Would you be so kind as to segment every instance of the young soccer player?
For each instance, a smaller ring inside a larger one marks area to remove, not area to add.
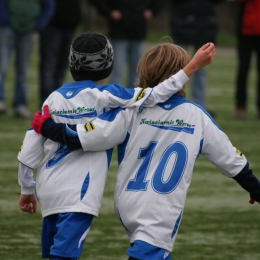
[[[75,126],[56,124],[48,115],[48,108],[45,106],[45,115],[36,114],[32,125],[41,126],[41,133],[45,136],[59,142],[64,143],[73,149],[75,138],[85,151],[97,151],[107,149],[118,145],[118,161],[119,165],[115,193],[115,212],[128,235],[131,245],[127,251],[130,260],[170,260],[173,246],[182,217],[187,191],[191,181],[194,165],[197,157],[201,154],[209,160],[219,169],[221,173],[237,181],[243,188],[249,192],[252,200],[260,202],[260,183],[249,168],[249,163],[243,154],[231,144],[227,136],[203,108],[185,99],[185,93],[184,88],[166,101],[151,108],[145,108],[141,113],[137,113],[131,108],[124,109],[118,108],[103,114],[95,120],[86,124],[79,124]],[[141,59],[138,68],[140,79],[139,86],[145,88],[152,85],[156,85],[168,77],[172,72],[176,72],[185,66],[190,60],[187,54],[181,47],[167,43],[150,48]],[[66,136],[66,126],[74,130],[75,137]]]
[[[20,209],[31,214],[36,213],[35,185],[38,200],[40,204],[43,218],[42,235],[42,257],[54,260],[63,259],[75,259],[80,257],[85,239],[94,216],[98,216],[112,150],[100,152],[85,152],[81,149],[73,151],[63,144],[54,142],[38,134],[31,129],[26,134],[21,151],[18,156],[19,162],[19,183],[21,187],[21,194],[19,202]],[[125,89],[117,85],[102,85],[111,72],[113,65],[113,50],[107,38],[97,33],[88,32],[80,35],[72,42],[69,59],[71,73],[75,81],[64,85],[49,96],[43,105],[48,105],[56,122],[70,124],[85,123],[92,120],[110,108],[121,106],[132,106],[139,111],[144,106],[152,106],[159,102],[164,101],[174,93],[181,89],[182,85],[187,81],[189,76],[197,69],[210,63],[214,57],[215,49],[214,44],[206,44],[199,50],[190,63],[173,76],[170,76],[156,88],[144,88]],[[38,166],[36,184],[33,178],[33,170]],[[76,133],[67,128],[66,134],[72,138]],[[81,148],[80,144],[75,141],[73,148]],[[86,130],[91,130],[91,124],[86,126]],[[44,153],[44,159],[39,163]]]

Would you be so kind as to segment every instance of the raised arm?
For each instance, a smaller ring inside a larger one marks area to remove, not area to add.
[[[188,79],[186,75],[191,75],[199,68],[207,65],[211,63],[214,58],[215,54],[215,47],[213,43],[209,43],[202,46],[197,52],[192,59],[189,64],[184,67],[181,71],[172,76],[161,83],[156,87],[152,89],[143,89],[139,88],[134,90],[135,92],[136,100],[132,98],[131,102],[137,103],[137,107],[142,107],[144,102],[150,101],[152,103],[146,103],[146,106],[152,106],[157,103],[165,101],[171,96],[175,93],[179,91]],[[39,112],[36,113],[32,125],[35,131],[42,134],[46,137],[50,139],[67,145],[69,149],[73,150],[81,148],[81,145],[79,141],[75,125],[63,124],[56,124],[51,118],[49,112],[48,107],[44,107],[44,113],[43,115]],[[109,106],[114,100],[116,104],[117,96],[111,95],[112,101],[107,101],[110,97],[103,102],[108,102]],[[104,107],[101,103],[102,99],[98,99],[95,107]],[[132,105],[129,102],[127,106]]]
[[[147,92],[151,90],[150,88],[144,89],[149,95],[146,100],[140,100],[131,106],[138,106],[140,111],[144,107],[152,107],[159,103],[165,102],[167,100],[174,94],[181,90],[183,86],[188,80],[193,73],[200,68],[210,64],[213,60],[215,55],[215,47],[213,43],[207,43],[200,48],[195,54],[189,63],[181,70],[167,79],[160,83],[156,86],[152,88],[152,93]]]
[[[147,86],[147,88],[142,88],[138,87],[133,89],[127,89],[115,84],[110,85],[109,87],[103,90],[97,98],[95,103],[95,107],[97,111],[97,115],[99,115],[106,111],[110,110],[111,108],[124,107],[122,108],[131,107],[135,107],[137,111],[141,111],[143,107],[152,107],[159,103],[165,102],[167,100],[174,94],[181,90],[183,86],[189,79],[189,78],[196,70],[209,64],[213,61],[215,54],[215,47],[213,43],[207,43],[200,48],[196,53],[189,63],[182,69],[175,74],[166,79],[162,82],[155,86]]]

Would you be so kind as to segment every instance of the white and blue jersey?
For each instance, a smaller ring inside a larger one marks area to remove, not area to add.
[[[175,94],[167,101],[149,109],[145,108],[141,113],[137,113],[131,108],[114,110],[104,114],[91,123],[92,127],[88,129],[83,125],[77,125],[77,130],[82,147],[86,151],[96,151],[110,148],[118,145],[118,161],[119,165],[115,193],[115,211],[129,237],[131,244],[135,241],[143,241],[156,247],[162,248],[171,253],[182,216],[187,192],[191,180],[194,166],[196,159],[200,154],[204,156],[226,176],[232,178],[239,174],[247,164],[247,160],[230,142],[226,135],[204,109]],[[134,256],[138,258],[138,254]]]
[[[21,150],[18,155],[19,164],[19,181],[23,194],[33,194],[36,186],[36,194],[40,204],[43,217],[56,213],[75,212],[81,212],[91,214],[97,217],[101,202],[112,150],[93,152],[85,152],[81,149],[74,151],[69,150],[67,146],[47,139],[30,129],[26,133]],[[130,89],[126,89],[117,85],[98,85],[92,81],[81,81],[65,84],[50,95],[42,106],[48,105],[53,119],[56,123],[79,124],[83,124],[91,121],[104,112],[116,107],[126,107],[131,106],[135,110],[139,111],[146,106],[153,106],[157,103],[167,100],[171,95],[181,89],[188,79],[182,70],[161,83],[157,87],[144,89],[140,88]],[[38,168],[37,172],[36,183],[33,178],[33,169]]]

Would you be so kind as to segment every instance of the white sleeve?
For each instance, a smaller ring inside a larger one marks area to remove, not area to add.
[[[33,170],[24,165],[20,163],[19,165],[18,174],[18,182],[21,187],[21,194],[29,195],[35,193],[35,189],[36,183],[33,178]]]
[[[98,118],[91,122],[84,124],[86,125],[80,124],[77,125],[77,130],[80,142],[84,151],[97,151],[108,150],[121,143],[125,140],[127,133],[128,125],[130,124],[132,116],[130,115],[135,111],[131,110],[123,110],[119,108],[119,109],[112,110],[108,112],[103,114],[102,117]]]
[[[243,154],[235,147],[231,143],[229,139],[225,133],[213,122],[210,120],[206,127],[205,132],[202,149],[202,154],[209,160],[225,175],[229,177],[233,177],[237,175],[244,167],[247,163],[247,160]]]
[[[32,129],[29,129],[26,133],[24,140],[23,139],[23,144],[18,154],[18,161],[28,167],[32,169],[36,168],[40,161],[42,157],[44,149],[44,143],[46,139],[46,138],[41,135],[37,133]]]
[[[154,107],[157,103],[161,103],[169,99],[172,95],[181,90],[183,86],[189,79],[186,75],[182,69],[179,72],[160,83],[156,86],[152,88],[141,88],[127,89],[115,84],[109,85],[109,87],[102,91],[97,95],[94,107],[99,115],[111,109],[120,107],[124,108],[129,107],[134,107],[138,112],[142,111],[143,107]]]
[[[139,111],[144,107],[152,107],[159,103],[165,102],[167,100],[174,94],[181,90],[183,86],[189,79],[186,75],[183,70],[180,70],[180,71],[170,77],[162,82],[158,84],[158,85],[151,89],[152,91],[148,97],[144,100],[144,99],[138,101],[132,106],[136,106],[139,107]],[[147,88],[146,91],[150,90],[150,88]]]

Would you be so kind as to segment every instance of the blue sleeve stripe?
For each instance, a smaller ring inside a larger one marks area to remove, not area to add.
[[[129,100],[133,98],[135,91],[134,89],[125,88],[119,85],[115,84],[108,84],[110,85],[98,86],[98,88],[101,92],[103,91],[107,91],[113,95],[114,96],[127,100],[129,99]]]
[[[203,138],[200,142],[200,146],[199,151],[197,157],[198,158],[201,153],[203,146],[204,140]]]
[[[107,112],[100,115],[99,118],[99,119],[110,122],[114,121],[114,120],[120,111],[125,110],[125,108],[115,108],[117,109],[113,109]]]
[[[197,104],[191,102],[191,103],[201,109],[211,120],[219,129],[219,130],[223,131],[221,128],[215,121],[211,116],[204,108]]]
[[[77,131],[76,130],[71,128],[70,126],[66,124],[66,128],[65,129],[66,135],[70,136],[71,137],[77,137],[78,135]]]
[[[33,170],[34,170],[34,168],[29,166],[30,165],[25,164],[18,159],[18,162],[27,167]]]
[[[128,89],[116,84],[100,85],[99,85],[94,82],[90,80],[87,80],[83,81],[79,81],[71,83],[67,83],[65,84],[60,88],[56,90],[58,92],[63,95],[64,98],[69,99],[70,99],[74,97],[81,91],[87,88],[92,89],[96,89],[100,91],[101,92],[106,91],[110,93],[114,96],[127,100],[129,99],[129,100],[133,98],[135,91],[134,89]]]

